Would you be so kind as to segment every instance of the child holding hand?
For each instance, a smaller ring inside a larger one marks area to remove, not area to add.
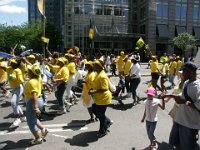
[[[150,141],[150,149],[154,149],[157,148],[156,139],[154,135],[154,133],[158,119],[157,114],[158,107],[159,107],[164,110],[165,108],[165,103],[163,98],[161,101],[158,99],[153,97],[156,95],[156,90],[152,87],[151,87],[147,89],[147,100],[144,101],[145,109],[143,117],[141,121],[143,123],[146,118],[146,128],[148,137]]]

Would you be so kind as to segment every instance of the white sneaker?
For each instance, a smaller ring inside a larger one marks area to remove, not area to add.
[[[65,99],[65,104],[68,106],[72,106],[72,103],[71,103],[66,100]]]
[[[25,116],[24,116],[20,118],[21,120],[21,122],[27,122],[27,120]]]
[[[42,144],[43,141],[42,138],[37,138],[39,139],[35,139],[30,142],[31,146],[32,145]]]
[[[21,124],[21,119],[20,118],[16,118],[12,125],[15,126],[19,126],[20,122]]]
[[[56,113],[59,114],[65,114],[66,113],[66,109],[65,108],[60,110]]]
[[[42,136],[43,140],[49,132],[47,128],[43,128],[41,131]]]

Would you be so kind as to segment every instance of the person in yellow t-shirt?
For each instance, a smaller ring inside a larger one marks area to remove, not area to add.
[[[5,62],[3,57],[0,61],[0,89],[1,89],[3,94],[4,94],[7,98],[10,93],[9,90],[8,91],[5,87],[5,85],[7,81],[7,73],[5,69],[3,69],[7,67],[7,65],[6,60]]]
[[[13,110],[14,116],[15,114],[15,119],[12,125],[13,126],[19,126],[20,122],[25,120],[25,118],[22,110],[18,103],[22,95],[24,90],[23,85],[24,80],[23,77],[21,70],[19,69],[20,65],[20,62],[19,62],[14,59],[10,60],[10,67],[7,67],[6,69],[8,73],[8,78],[9,84],[12,89],[12,93],[11,104]],[[11,70],[12,68],[12,72]]]
[[[108,127],[112,124],[112,121],[105,115],[106,111],[108,105],[111,104],[112,96],[112,95],[109,89],[109,80],[106,74],[103,69],[104,68],[104,64],[103,61],[99,60],[96,60],[94,64],[94,71],[96,71],[96,75],[94,80],[93,83],[92,88],[94,88],[89,91],[89,94],[91,94],[94,100],[94,104],[92,105],[92,109],[95,115],[99,118],[100,124],[99,132],[97,134],[98,137],[100,138],[106,135]]]
[[[117,57],[116,62],[118,70],[119,76],[122,75],[123,75],[124,63],[123,59],[127,56],[124,55],[124,51],[121,51],[120,54],[121,55]]]
[[[174,79],[176,74],[177,66],[176,58],[175,57],[171,57],[170,61],[169,70],[169,82],[171,83],[171,87],[174,87],[175,86]]]
[[[57,92],[56,90],[55,95],[58,101],[60,109],[60,112],[58,113],[64,114],[62,113],[67,113],[65,112],[69,110],[66,110],[64,103],[64,93],[66,89],[66,83],[68,82],[69,78],[69,71],[65,64],[65,58],[59,58],[57,61],[57,65],[60,66],[60,70],[57,72],[53,78],[53,82],[56,83],[57,87]]]
[[[180,79],[180,75],[181,76],[179,72],[183,65],[183,62],[181,61],[181,57],[177,56],[176,58],[177,64],[176,74],[179,80]]]
[[[131,93],[130,92],[130,81],[129,77],[130,69],[132,65],[131,59],[130,61],[127,55],[123,60],[125,64],[124,65],[124,70],[123,70],[125,78],[125,84],[127,92],[127,94],[129,97]]]
[[[156,57],[157,56],[152,56],[151,71],[152,82],[152,86],[156,89],[157,88],[161,91],[162,91],[161,87],[157,84],[160,74],[161,74],[159,69],[158,66],[158,61]]]
[[[86,121],[87,123],[94,122],[95,120],[95,119],[92,109],[92,105],[94,102],[91,96],[90,94],[89,96],[89,90],[92,89],[92,84],[94,80],[96,74],[95,73],[93,70],[94,65],[92,61],[88,61],[85,65],[85,69],[87,70],[87,73],[85,77],[84,76],[83,87],[82,95],[81,97],[83,101],[83,104],[87,107],[90,117],[90,119]]]
[[[169,72],[169,66],[167,62],[166,64],[166,59],[162,59],[162,65],[160,69],[161,75],[160,82],[162,91],[164,92],[168,91],[167,90],[164,84],[166,82],[168,78]]]
[[[48,132],[48,131],[40,121],[39,121],[38,117],[39,115],[40,117],[43,106],[43,101],[41,97],[42,84],[41,75],[41,71],[39,65],[35,64],[28,69],[28,73],[29,79],[25,85],[24,90],[24,96],[26,103],[26,113],[27,123],[32,134],[34,135],[35,139],[31,141],[31,143],[32,145],[41,144],[46,136]],[[41,135],[39,131],[39,130],[41,130]]]
[[[75,58],[75,56],[71,54],[66,54],[65,56],[68,60],[69,64],[67,64],[67,67],[69,71],[69,79],[67,83],[66,88],[67,98],[69,98],[70,102],[71,103],[75,103],[76,105],[76,97],[73,93],[71,89],[73,88],[71,87],[75,85],[75,81],[76,67],[74,56]]]

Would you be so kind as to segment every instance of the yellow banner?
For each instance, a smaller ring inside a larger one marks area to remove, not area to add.
[[[43,16],[44,14],[44,0],[37,0],[37,3],[38,9]]]

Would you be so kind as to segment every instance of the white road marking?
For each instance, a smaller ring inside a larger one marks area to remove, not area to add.
[[[66,132],[77,131],[81,131],[86,130],[89,128],[87,127],[81,127],[80,129],[77,127],[72,128],[74,129],[65,129],[61,128],[49,129],[50,134],[52,131],[52,133],[57,132]],[[28,134],[32,133],[28,130],[23,130],[25,131],[14,131],[10,132],[2,131],[0,132],[0,136],[3,135],[8,135],[23,134]]]
[[[64,138],[65,139],[70,138],[68,136],[64,136],[56,134],[49,134],[56,137]]]

